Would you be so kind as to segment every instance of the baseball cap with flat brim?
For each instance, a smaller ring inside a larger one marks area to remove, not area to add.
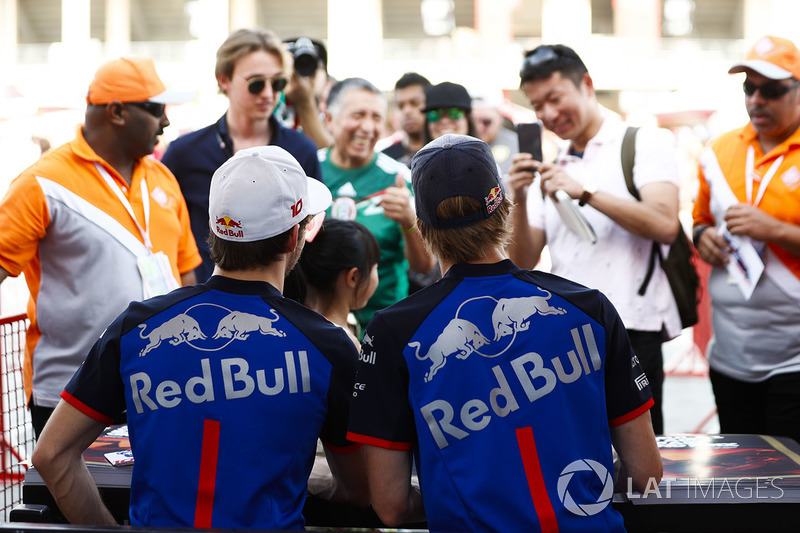
[[[86,98],[87,103],[91,105],[102,105],[116,100],[124,103],[131,102],[151,102],[165,104],[171,104],[188,102],[194,98],[194,93],[186,91],[177,91],[168,89],[157,74],[153,61],[148,58],[120,58],[108,62],[100,66],[96,72],[88,90]]]
[[[428,143],[413,157],[411,166],[412,180],[417,217],[428,226],[439,229],[453,229],[469,226],[489,218],[503,202],[505,194],[498,168],[490,147],[484,141],[467,135],[447,134]],[[481,209],[472,214],[452,219],[441,218],[437,212],[438,205],[446,199],[459,196],[473,197],[481,205]]]
[[[729,74],[739,73],[751,70],[769,79],[778,80],[793,78],[800,79],[800,52],[793,42],[783,38],[767,35],[760,39],[751,49],[748,53],[745,60],[734,65],[728,70]]]

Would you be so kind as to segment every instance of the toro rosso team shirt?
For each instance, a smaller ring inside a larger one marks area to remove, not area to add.
[[[517,269],[509,260],[490,265],[464,264],[454,265],[441,281],[376,314],[364,334],[347,438],[387,449],[415,450],[420,483],[429,527],[435,531],[624,531],[622,518],[611,506],[613,475],[610,427],[634,419],[649,409],[652,401],[647,379],[632,350],[624,327],[612,304],[601,293],[547,273]]]
[[[130,439],[135,460],[132,477],[130,516],[132,525],[171,527],[298,529],[303,527],[302,509],[319,436],[335,452],[351,446],[345,437],[348,408],[357,358],[356,350],[343,331],[316,313],[285,297],[268,283],[241,281],[215,276],[204,284],[180,289],[163,296],[133,304],[109,326],[61,396],[90,417],[109,424],[126,406]]]

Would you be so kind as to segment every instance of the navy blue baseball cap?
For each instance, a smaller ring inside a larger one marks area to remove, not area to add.
[[[447,134],[427,144],[413,157],[411,166],[412,180],[417,217],[430,227],[441,229],[458,228],[468,226],[489,218],[493,214],[504,199],[504,191],[496,162],[488,144],[474,137],[463,135]],[[468,196],[478,200],[482,208],[473,214],[453,219],[440,219],[436,213],[437,208],[444,199],[458,196]]]

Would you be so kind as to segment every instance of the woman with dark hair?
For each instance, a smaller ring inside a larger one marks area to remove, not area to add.
[[[300,259],[285,285],[285,295],[298,301],[321,314],[333,323],[343,328],[356,346],[360,349],[359,333],[348,321],[350,311],[363,308],[378,286],[377,266],[380,256],[380,249],[375,238],[363,224],[353,221],[326,219],[319,232],[310,242],[306,242]]]
[[[426,143],[449,133],[477,137],[477,132],[471,119],[471,98],[466,89],[461,85],[449,82],[445,82],[425,87],[426,105],[423,110],[426,118],[425,130],[427,138]]]

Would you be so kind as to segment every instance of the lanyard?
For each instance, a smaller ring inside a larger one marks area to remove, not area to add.
[[[784,158],[782,155],[774,161],[762,179],[754,202],[752,197],[753,193],[753,184],[755,171],[754,168],[754,148],[751,146],[748,147],[746,162],[746,177],[745,181],[747,202],[757,207],[764,195],[769,183],[779,168]]]
[[[141,227],[136,217],[129,201],[113,178],[109,174],[103,166],[95,161],[95,166],[108,185],[118,198],[131,217],[142,237],[145,245],[152,253],[153,249],[149,234],[149,225],[150,207],[149,196],[145,179],[143,177],[140,182],[145,224],[144,228]]]

